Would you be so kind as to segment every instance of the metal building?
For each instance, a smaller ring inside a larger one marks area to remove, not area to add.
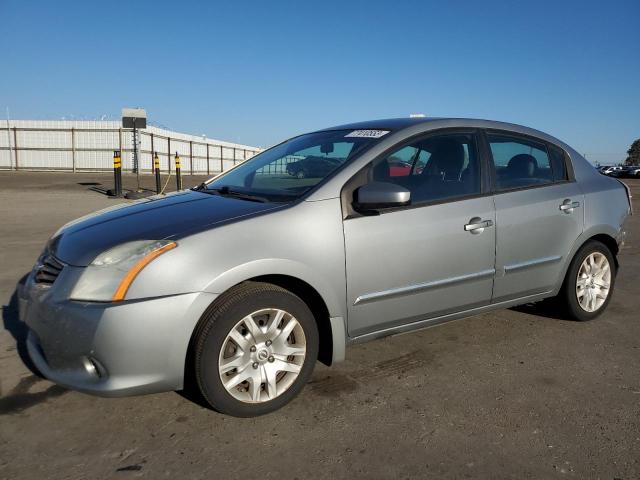
[[[16,120],[0,121],[0,170],[108,171],[113,169],[112,157],[115,150],[122,151],[123,171],[131,171],[133,167],[132,130],[122,128],[121,123],[117,121]],[[181,158],[183,173],[213,173],[222,171],[255,155],[260,148],[185,134],[150,126],[140,131],[139,156],[141,173],[150,173],[153,165],[153,152],[157,152],[163,173],[174,169],[174,156],[176,151]]]

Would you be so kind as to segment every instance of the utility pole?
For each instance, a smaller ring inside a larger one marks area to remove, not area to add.
[[[136,126],[136,117],[133,120],[133,130],[132,134],[133,142],[133,167],[136,174],[137,187],[137,191],[140,191],[140,172],[138,154],[138,132]]]
[[[138,129],[142,129],[146,128],[146,123],[147,117],[145,109],[135,108],[136,109],[128,108],[122,108],[122,124],[123,128],[132,128],[133,144],[133,169],[136,174],[137,186],[137,191],[140,191],[140,167],[138,147],[139,138]]]
[[[10,169],[14,168],[13,167],[12,158],[11,160],[12,155],[11,154],[12,150],[11,145],[10,124],[10,119],[9,108],[10,107],[6,106],[6,114],[7,130],[7,134],[9,163]]]

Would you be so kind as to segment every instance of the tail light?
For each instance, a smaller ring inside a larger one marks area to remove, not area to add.
[[[631,192],[630,187],[625,183],[620,180],[618,180],[623,186],[625,188],[629,205],[629,212],[632,216],[633,212],[632,196]]]

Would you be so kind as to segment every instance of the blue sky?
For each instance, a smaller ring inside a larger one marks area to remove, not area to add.
[[[144,106],[153,122],[181,131],[264,147],[303,131],[364,119],[405,116],[411,113],[496,119],[524,124],[549,132],[587,154],[592,161],[619,161],[633,140],[640,136],[640,1],[441,1],[203,2],[65,2],[0,0],[0,19],[3,46],[0,61],[0,108],[9,107],[12,118],[97,118],[104,114],[117,118],[123,106]]]

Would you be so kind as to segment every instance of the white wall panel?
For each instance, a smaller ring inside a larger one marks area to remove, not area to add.
[[[120,121],[10,120],[8,136],[6,122],[0,123],[0,169],[12,168],[14,154],[5,148],[14,146],[14,127],[18,148],[18,165],[20,169],[72,169],[75,163],[76,170],[112,170],[113,151],[121,149],[123,171],[133,170],[132,131],[120,129]],[[193,173],[207,173],[207,143],[209,147],[210,172],[220,172],[221,150],[225,170],[234,164],[234,148],[236,163],[252,157],[260,148],[171,131],[151,126],[139,132],[139,160],[142,173],[151,173],[153,164],[153,150],[159,154],[162,172],[175,171],[174,154],[180,154],[183,172],[188,173],[193,162]],[[153,133],[153,147],[150,139]]]
[[[11,168],[13,161],[13,157],[12,152],[11,152],[7,150],[0,150],[0,168],[2,169],[6,169]]]
[[[41,151],[23,150],[18,152],[18,164],[20,169],[51,169],[55,170],[60,169],[71,170],[73,165],[71,152],[61,151]]]

